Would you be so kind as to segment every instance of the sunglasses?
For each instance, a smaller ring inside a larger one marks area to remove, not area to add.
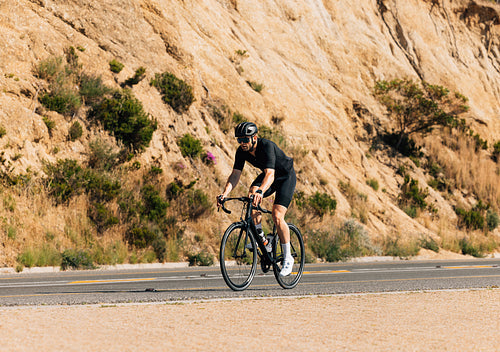
[[[238,143],[246,143],[250,142],[250,137],[238,137],[237,140]]]

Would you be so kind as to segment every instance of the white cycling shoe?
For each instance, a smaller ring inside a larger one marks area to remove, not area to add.
[[[294,262],[294,258],[292,257],[286,257],[283,263],[283,266],[281,270],[279,275],[283,277],[290,275],[292,271]]]

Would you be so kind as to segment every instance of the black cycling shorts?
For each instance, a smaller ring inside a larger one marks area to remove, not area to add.
[[[276,196],[274,204],[278,204],[288,208],[291,202],[294,192],[296,184],[296,174],[293,168],[288,174],[288,175],[276,178],[270,188],[265,192],[263,196],[264,198],[269,196],[276,192]],[[251,187],[255,186],[260,187],[264,178],[265,174],[262,173],[252,182]]]

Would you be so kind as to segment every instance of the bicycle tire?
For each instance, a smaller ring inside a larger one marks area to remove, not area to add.
[[[220,266],[222,275],[228,287],[235,291],[241,291],[246,289],[251,283],[256,273],[257,261],[257,251],[249,249],[245,247],[247,243],[251,243],[254,250],[258,247],[253,236],[247,234],[246,228],[243,223],[239,222],[230,225],[226,230],[221,240],[220,255]]]
[[[273,254],[277,261],[275,265],[273,265],[273,269],[275,277],[280,286],[285,289],[293,289],[299,282],[303,273],[305,262],[305,252],[303,239],[300,231],[294,224],[288,224],[290,231],[291,253],[294,258],[294,263],[292,271],[290,275],[284,277],[279,275],[282,267],[283,257],[281,250],[281,243],[278,236],[275,236],[273,243]]]

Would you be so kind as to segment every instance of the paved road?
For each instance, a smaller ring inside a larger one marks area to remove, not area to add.
[[[251,286],[244,292],[233,292],[225,285],[218,267],[197,267],[177,269],[103,270],[32,274],[0,274],[0,306],[23,305],[86,304],[111,304],[127,302],[152,302],[253,297],[315,295],[381,292],[485,288],[500,288],[500,259],[483,259],[465,261],[400,261],[347,264],[307,264],[301,281],[295,289],[285,291],[276,282],[272,273],[264,274],[257,274]]]

